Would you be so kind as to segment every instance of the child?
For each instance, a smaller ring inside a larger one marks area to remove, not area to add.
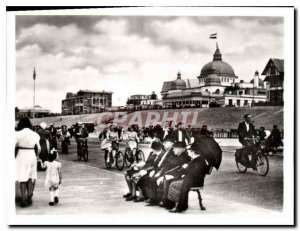
[[[59,202],[58,198],[59,190],[58,186],[61,184],[62,176],[60,169],[61,169],[61,163],[57,161],[56,162],[57,156],[57,152],[58,151],[53,148],[50,152],[48,159],[48,161],[46,161],[42,164],[43,168],[46,168],[46,176],[45,183],[46,187],[49,187],[50,193],[50,199],[49,206],[53,206]]]

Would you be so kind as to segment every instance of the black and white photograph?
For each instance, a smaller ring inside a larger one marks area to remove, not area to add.
[[[294,125],[294,7],[126,7],[78,9],[24,9],[7,8],[7,121],[5,125],[8,132],[6,140],[7,170],[7,217],[9,225],[236,225],[294,225],[294,176]]]

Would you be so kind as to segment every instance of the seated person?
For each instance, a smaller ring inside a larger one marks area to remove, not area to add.
[[[164,140],[163,145],[163,150],[159,155],[153,166],[154,166],[154,169],[149,172],[145,175],[140,178],[137,182],[138,186],[142,191],[145,198],[149,198],[151,191],[151,180],[154,176],[163,166],[167,164],[171,156],[173,156],[173,150],[172,148],[174,144],[174,139],[171,135],[167,135]],[[152,190],[156,190],[156,186],[155,188]],[[151,199],[147,199],[149,200],[148,203]],[[156,192],[151,192],[154,193],[155,194]]]
[[[173,149],[173,153],[169,158],[165,165],[161,167],[150,180],[150,197],[149,206],[156,205],[160,204],[159,203],[163,198],[163,184],[164,174],[165,174],[172,170],[177,168],[190,161],[190,158],[187,153],[185,149],[186,146],[184,142],[179,141],[174,144]]]
[[[163,190],[167,190],[167,209],[171,209],[175,206],[175,209],[169,211],[172,212],[179,213],[186,210],[188,207],[188,197],[189,191],[191,187],[203,187],[205,175],[209,172],[210,168],[211,168],[208,162],[200,153],[201,148],[198,142],[194,142],[188,150],[188,154],[191,159],[191,161],[182,165],[181,168],[175,170],[165,175],[165,179],[172,180],[168,187]]]
[[[137,186],[137,182],[144,176],[154,169],[157,164],[157,161],[159,156],[162,152],[163,151],[163,147],[161,143],[159,142],[154,142],[150,145],[152,150],[149,156],[146,161],[146,162],[142,163],[134,164],[130,169],[125,172],[125,179],[129,189],[129,193],[128,193],[122,197],[125,197],[127,202],[128,201],[134,200],[136,202],[144,201],[144,198],[147,198],[147,195],[144,195],[142,189],[139,189],[141,195],[138,199],[136,195]]]

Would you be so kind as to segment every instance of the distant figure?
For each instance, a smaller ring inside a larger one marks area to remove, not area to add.
[[[53,148],[57,149],[57,138],[56,140],[57,136],[57,129],[55,128],[53,123],[52,122],[49,126],[49,129],[48,130],[50,131],[52,139],[50,145],[51,150]]]
[[[265,128],[264,127],[260,127],[259,132],[259,134],[258,135],[260,140],[265,140],[265,139],[267,135],[265,131]]]
[[[41,122],[40,124],[40,128],[37,133],[38,133],[40,137],[40,141],[41,151],[39,155],[39,159],[43,162],[47,160],[48,160],[48,156],[50,149],[50,143],[52,138],[50,133],[47,129],[46,131],[47,124],[45,122]]]
[[[277,125],[273,125],[273,130],[271,132],[270,136],[268,137],[268,141],[269,141],[272,147],[277,148],[277,147],[282,145],[281,136],[281,134],[278,128],[277,129]]]
[[[203,125],[200,132],[200,135],[210,136],[209,132],[207,128],[207,125]]]
[[[49,188],[50,194],[50,199],[49,206],[53,206],[59,202],[59,185],[61,184],[62,178],[61,167],[61,163],[56,160],[57,158],[57,150],[53,149],[52,149],[49,155],[49,161],[45,161],[44,163],[41,163],[43,168],[46,168],[45,186]]]

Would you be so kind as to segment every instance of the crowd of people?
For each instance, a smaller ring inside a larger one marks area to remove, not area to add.
[[[188,192],[191,187],[203,186],[205,175],[209,174],[214,166],[217,170],[220,165],[222,157],[222,151],[219,144],[213,139],[213,135],[204,124],[201,129],[193,129],[180,122],[172,127],[172,121],[166,121],[161,125],[152,125],[140,129],[135,124],[126,129],[111,125],[99,134],[101,141],[101,149],[105,149],[114,154],[118,148],[118,141],[127,140],[127,145],[133,153],[137,150],[138,143],[147,138],[150,142],[151,151],[146,161],[137,163],[135,161],[125,173],[125,178],[129,192],[124,195],[127,201],[146,202],[148,206],[159,206],[164,207],[172,212],[182,212],[188,208]],[[45,184],[49,188],[50,194],[49,206],[58,203],[59,186],[62,180],[61,171],[61,165],[58,161],[57,142],[61,136],[65,136],[70,143],[70,137],[74,137],[76,141],[81,138],[88,138],[88,131],[84,124],[78,123],[69,128],[64,125],[58,128],[51,124],[42,123],[34,128],[28,118],[21,118],[16,128],[16,148],[15,152],[16,164],[16,180],[19,184],[19,195],[17,202],[22,208],[32,205],[32,197],[37,177],[37,170],[47,170]],[[239,140],[251,153],[255,153],[254,147],[248,138],[257,137],[262,140],[267,140],[272,145],[277,146],[282,145],[281,134],[275,124],[272,131],[268,136],[262,126],[257,132],[251,120],[251,115],[247,114],[244,121],[239,124],[238,130]]]

